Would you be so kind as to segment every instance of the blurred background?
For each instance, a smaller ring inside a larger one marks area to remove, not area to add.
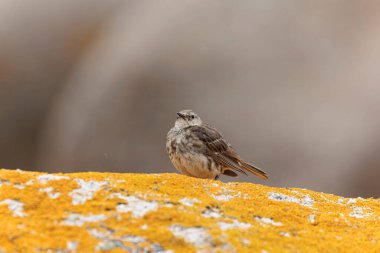
[[[282,187],[300,187],[347,196],[380,197],[380,1],[283,1],[279,0],[245,1],[134,1],[108,0],[26,1],[0,0],[0,167],[54,172],[105,171],[147,173],[176,172],[167,156],[165,148],[166,133],[173,125],[178,110],[193,109],[206,121],[215,126],[243,157],[269,173],[271,179],[266,183],[252,176],[233,179]]]

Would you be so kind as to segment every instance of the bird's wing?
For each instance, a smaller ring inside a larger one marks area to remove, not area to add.
[[[240,158],[237,154],[232,148],[223,138],[221,134],[215,129],[207,125],[202,125],[200,126],[192,126],[191,131],[195,136],[205,144],[206,150],[206,154],[213,158],[215,162],[225,167],[233,169],[242,173],[246,174],[246,172],[240,167],[238,162]]]
[[[265,172],[250,164],[243,161],[240,157],[231,146],[227,143],[219,132],[215,129],[205,124],[204,124],[200,126],[192,126],[191,131],[197,138],[205,144],[206,148],[206,154],[212,157],[214,161],[221,165],[232,169],[240,172],[246,174],[247,171],[254,174],[259,177],[263,179],[269,179]]]

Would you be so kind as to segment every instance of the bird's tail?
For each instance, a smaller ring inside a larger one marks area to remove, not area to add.
[[[269,178],[266,172],[265,172],[258,168],[248,163],[242,161],[240,165],[242,169],[251,173],[257,176],[262,179],[267,180]]]

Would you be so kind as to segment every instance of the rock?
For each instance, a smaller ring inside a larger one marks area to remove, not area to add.
[[[0,176],[0,252],[166,252],[318,252],[380,252],[380,199],[347,198],[303,189],[285,189],[247,183],[223,183],[218,181],[197,179],[176,174],[132,174],[98,173],[49,174],[2,169]]]

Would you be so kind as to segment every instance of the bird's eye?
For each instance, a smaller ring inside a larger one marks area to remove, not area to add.
[[[194,119],[196,117],[193,115],[191,115],[191,119]]]

